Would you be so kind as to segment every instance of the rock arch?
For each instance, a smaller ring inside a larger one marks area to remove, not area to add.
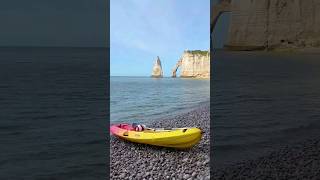
[[[173,68],[172,73],[172,77],[175,78],[176,77],[176,73],[178,69],[181,65],[182,63],[182,59],[180,59],[177,63],[175,67]]]
[[[231,12],[231,0],[222,0],[217,4],[212,6],[211,11],[210,33],[212,34],[218,20],[222,13],[223,14],[225,12]]]

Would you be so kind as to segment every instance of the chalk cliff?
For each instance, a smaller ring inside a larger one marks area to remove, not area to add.
[[[228,38],[225,48],[233,50],[264,50],[291,49],[320,48],[320,1],[316,0],[232,0],[227,10],[232,12],[229,29]],[[223,12],[223,8],[219,11]],[[226,0],[221,1],[226,3]]]
[[[176,73],[179,67],[180,69],[181,67],[180,73],[180,77],[189,78],[210,78],[210,52],[208,51],[204,51],[197,50],[193,51],[184,51],[183,55],[181,57],[172,71],[172,77],[176,77]]]
[[[156,60],[152,70],[152,74],[151,77],[160,78],[164,77],[163,76],[163,74],[161,62],[159,56],[158,56]]]

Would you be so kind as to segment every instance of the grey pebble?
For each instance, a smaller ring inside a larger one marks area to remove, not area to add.
[[[185,174],[183,177],[183,179],[187,179],[191,176],[189,174]]]

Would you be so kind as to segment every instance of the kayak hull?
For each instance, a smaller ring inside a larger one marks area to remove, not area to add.
[[[202,135],[202,131],[198,128],[180,128],[168,130],[160,129],[149,130],[139,131],[141,132],[136,131],[128,124],[119,124],[115,125],[111,125],[110,132],[115,136],[122,139],[136,143],[147,144],[157,146],[168,147],[182,149],[191,148],[201,140]]]

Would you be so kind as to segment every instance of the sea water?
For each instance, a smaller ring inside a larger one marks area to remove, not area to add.
[[[295,144],[305,140],[320,137],[320,57],[320,53],[283,53],[261,52],[229,52],[217,51],[213,59],[213,67],[211,103],[211,125],[213,137],[213,143],[209,143],[212,146],[213,164],[218,167],[239,161],[259,157],[286,145]]]
[[[198,106],[205,102],[209,102],[210,96],[210,79],[197,79],[175,78],[162,78],[140,77],[111,77],[110,82],[110,119],[111,123],[126,122],[137,122],[146,123],[155,119],[176,114]]]
[[[66,48],[4,47],[0,50],[0,139],[1,145],[0,168],[0,179],[102,179],[106,178],[107,150],[106,137],[108,117],[107,110],[108,102],[106,90],[108,86],[107,81],[108,50],[104,48]]]

